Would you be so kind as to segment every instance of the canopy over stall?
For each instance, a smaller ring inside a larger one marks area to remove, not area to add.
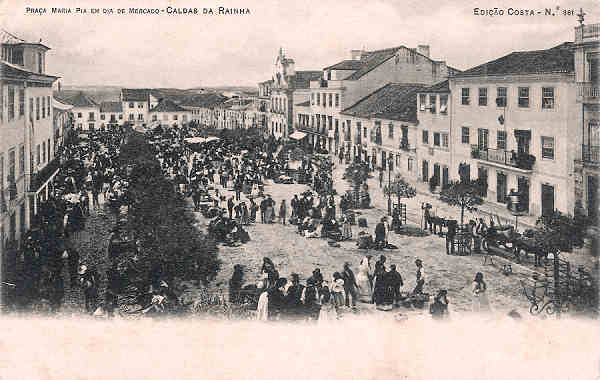
[[[302,140],[306,135],[305,133],[298,131],[294,131],[289,137],[292,139],[298,140]]]

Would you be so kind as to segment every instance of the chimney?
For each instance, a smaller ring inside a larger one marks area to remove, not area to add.
[[[354,60],[359,60],[361,59],[361,55],[365,52],[361,49],[359,50],[351,50],[351,59]]]
[[[428,45],[418,45],[417,50],[417,52],[429,58],[430,58],[430,46]]]

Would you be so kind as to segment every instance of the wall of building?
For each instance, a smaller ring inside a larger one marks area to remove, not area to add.
[[[396,57],[391,58],[357,80],[353,81],[349,80],[343,82],[347,89],[344,93],[344,107],[350,106],[369,94],[389,83],[420,83],[433,85],[447,78],[448,74],[446,65],[439,65],[435,64],[430,60],[418,54],[414,54],[414,61],[410,56],[409,49],[402,49],[397,52],[401,55],[396,64]]]
[[[554,186],[555,208],[563,212],[572,211],[572,203],[570,195],[574,193],[572,176],[575,156],[572,150],[575,139],[577,120],[575,105],[576,88],[572,76],[562,75],[541,75],[482,79],[469,79],[459,78],[451,80],[453,123],[452,143],[454,152],[451,173],[458,173],[458,167],[461,162],[470,163],[471,178],[478,178],[477,168],[482,165],[488,167],[488,201],[496,202],[496,174],[501,171],[507,175],[507,189],[517,188],[517,176],[528,176],[530,183],[530,214],[541,215],[541,184],[550,184]],[[488,129],[488,148],[497,148],[497,131],[506,131],[506,151],[518,150],[514,130],[531,130],[529,153],[537,158],[532,173],[521,172],[510,167],[493,168],[487,163],[471,158],[471,144],[477,144],[477,128]],[[541,109],[541,87],[555,87],[555,104],[553,109]],[[542,158],[542,136],[554,137],[554,159]],[[496,107],[496,87],[507,87],[507,108]],[[518,87],[529,87],[529,108],[523,108],[518,105]],[[480,87],[487,87],[487,106],[478,106],[478,92]],[[470,105],[461,105],[461,90],[464,86],[470,88]],[[461,143],[461,127],[470,127],[470,144]],[[502,126],[498,120],[501,114],[505,120]]]
[[[98,107],[74,107],[71,112],[73,113],[73,117],[75,125],[73,126],[77,129],[88,130],[90,129],[90,124],[93,124],[93,127],[97,129],[100,127],[100,115]],[[91,120],[90,116],[91,111],[94,113],[94,118]],[[78,115],[81,114],[81,116]]]

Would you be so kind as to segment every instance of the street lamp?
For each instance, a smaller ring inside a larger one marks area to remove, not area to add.
[[[391,193],[391,172],[393,163],[392,156],[388,157],[388,206],[388,215],[390,215],[391,217],[392,212]]]

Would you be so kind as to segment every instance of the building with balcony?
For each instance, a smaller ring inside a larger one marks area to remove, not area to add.
[[[575,162],[575,199],[580,202],[587,210],[589,215],[598,217],[600,203],[598,199],[600,171],[600,86],[599,82],[600,68],[600,24],[585,25],[581,18],[581,25],[575,28],[575,40],[573,45],[575,57],[575,75],[577,83],[577,106],[583,114],[580,132],[575,135],[582,138],[577,143],[577,156]]]
[[[38,200],[48,197],[48,184],[57,171],[55,155],[56,151],[54,135],[52,98],[53,94],[52,87],[58,77],[47,74],[45,56],[49,48],[40,42],[28,42],[0,29],[0,43],[2,51],[0,77],[0,148],[0,254],[3,258],[9,247],[17,247],[24,232],[28,229],[35,214]]]
[[[71,131],[73,127],[73,121],[72,112],[73,106],[61,101],[56,98],[52,98],[53,116],[54,144],[56,151],[59,151],[60,147],[64,145],[65,138]]]
[[[138,89],[122,88],[119,101],[122,103],[122,108],[125,121],[134,125],[138,125],[143,127],[150,123],[149,118],[149,114],[150,110],[158,105],[160,97],[155,95],[150,89]]]
[[[423,89],[418,95],[417,112],[419,123],[418,140],[415,144],[418,158],[418,178],[426,183],[431,177],[435,177],[442,188],[450,182],[450,169],[452,158],[450,139],[451,133],[451,96],[448,79],[435,85]]]
[[[354,145],[347,144],[344,149],[352,149],[350,155],[360,160],[368,162],[377,167],[394,172],[402,173],[406,178],[417,179],[417,152],[416,147],[418,143],[417,94],[428,86],[421,84],[402,84],[390,83],[362,99],[353,105],[343,110],[340,114],[343,119],[343,127],[342,134],[352,133],[354,140]]]
[[[449,83],[452,122],[450,136],[452,155],[450,174],[453,179],[460,177],[472,179],[479,178],[487,183],[486,201],[505,205],[510,189],[518,190],[523,205],[531,216],[547,215],[555,210],[572,213],[574,208],[574,161],[576,154],[576,137],[581,125],[581,107],[576,105],[577,86],[575,72],[573,43],[568,42],[543,50],[513,52],[505,56],[451,76]]]
[[[62,102],[72,105],[71,111],[74,123],[74,128],[81,131],[86,131],[100,128],[100,106],[93,99],[81,92],[80,92],[75,95],[62,99]]]
[[[346,127],[340,115],[341,111],[351,106],[389,83],[411,83],[432,85],[446,79],[448,75],[458,71],[446,65],[445,61],[437,61],[430,58],[430,50],[429,45],[420,45],[415,49],[402,46],[372,51],[354,50],[350,51],[350,58],[324,68],[322,77],[310,83],[311,125],[316,126],[325,123],[328,134],[325,140],[327,148],[333,153],[337,153],[342,143],[340,137]],[[359,143],[356,150],[360,150]]]

